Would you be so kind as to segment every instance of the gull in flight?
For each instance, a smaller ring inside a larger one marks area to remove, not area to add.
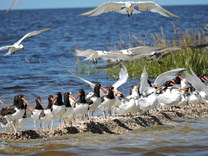
[[[141,13],[143,11],[149,11],[157,13],[163,16],[168,17],[181,18],[179,17],[165,9],[159,5],[155,3],[150,1],[144,2],[134,2],[128,1],[126,2],[109,2],[105,3],[102,5],[96,8],[85,13],[81,14],[81,16],[95,16],[99,15],[103,13],[113,12],[117,12],[123,14],[128,14],[129,17],[133,14]]]
[[[7,13],[8,13],[19,0],[14,0],[12,4],[8,10],[7,9]]]
[[[9,49],[9,51],[3,56],[8,56],[12,55],[15,51],[23,49],[24,47],[21,43],[23,40],[29,37],[40,34],[41,33],[52,29],[49,28],[48,29],[44,29],[36,31],[35,31],[28,33],[25,35],[19,40],[12,45],[11,45],[0,47],[0,50],[4,50]]]

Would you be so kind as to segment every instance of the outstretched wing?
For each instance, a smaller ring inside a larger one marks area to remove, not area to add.
[[[121,66],[119,74],[119,78],[117,82],[116,82],[111,86],[113,86],[116,91],[118,87],[119,87],[127,81],[128,77],[128,72],[126,68],[122,63]]]
[[[7,46],[0,47],[0,50],[5,50],[13,46],[11,45]]]
[[[147,91],[148,87],[148,73],[147,73],[145,65],[144,64],[144,68],[143,71],[141,75],[140,82],[140,86],[139,91],[141,94],[146,91]]]
[[[103,13],[113,12],[113,11],[117,12],[121,12],[120,11],[123,6],[125,7],[125,3],[123,2],[107,2],[109,3],[104,3],[104,4],[94,9],[84,13],[79,16],[95,16],[99,15]]]
[[[44,29],[36,31],[35,31],[28,33],[15,43],[15,44],[19,44],[25,39],[32,36],[37,35],[41,33],[52,29],[50,28],[46,29]]]
[[[76,75],[72,72],[69,70],[67,70],[67,71],[78,78],[86,83],[93,89],[94,89],[95,85],[95,84],[87,80]],[[104,94],[102,90],[100,88],[100,93],[102,97]]]
[[[12,4],[8,10],[7,9],[7,13],[8,13],[19,0],[14,0]]]
[[[159,5],[153,2],[134,2],[133,5],[138,7],[138,10],[141,11],[149,11],[157,13],[163,16],[170,17],[179,18],[181,17],[177,16],[174,14],[165,9]]]
[[[186,70],[185,68],[179,68],[171,70],[170,70],[159,75],[156,79],[154,83],[155,88],[156,87],[160,87],[167,81],[174,79],[176,77],[182,72]]]

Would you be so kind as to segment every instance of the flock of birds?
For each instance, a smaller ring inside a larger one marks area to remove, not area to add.
[[[93,92],[86,94],[84,90],[80,88],[78,95],[74,98],[70,92],[64,93],[64,101],[63,101],[61,92],[57,92],[55,96],[51,95],[48,96],[48,106],[44,109],[41,104],[41,97],[36,97],[36,107],[33,109],[28,106],[28,102],[23,95],[19,95],[15,96],[13,105],[8,107],[3,108],[0,112],[0,123],[3,128],[8,129],[17,133],[17,129],[22,128],[22,127],[27,119],[26,108],[31,112],[31,117],[34,121],[34,128],[36,128],[36,121],[39,120],[43,123],[42,128],[45,130],[44,123],[48,121],[48,127],[53,128],[53,120],[56,118],[60,118],[59,127],[60,128],[73,121],[76,123],[76,118],[83,118],[87,117],[90,121],[94,118],[93,113],[98,110],[103,111],[103,118],[111,115],[112,110],[114,114],[142,114],[150,110],[162,107],[167,107],[197,103],[208,103],[208,87],[196,75],[191,69],[191,74],[187,73],[185,68],[174,69],[161,74],[155,79],[154,83],[152,83],[148,80],[148,76],[145,66],[141,77],[140,86],[136,85],[130,88],[130,95],[125,97],[122,93],[118,91],[118,88],[126,82],[128,78],[128,73],[126,68],[122,63],[135,59],[144,58],[153,59],[163,57],[169,54],[165,52],[175,51],[185,47],[175,47],[167,48],[142,46],[133,48],[108,52],[104,51],[84,50],[86,51],[75,50],[75,55],[87,57],[85,60],[95,61],[100,58],[105,59],[110,59],[115,60],[112,66],[120,64],[121,68],[119,74],[119,80],[106,89],[99,83],[95,84],[78,76],[75,76],[88,84],[93,88]],[[81,16],[96,16],[103,13],[116,12],[130,16],[145,11],[149,11],[158,13],[163,16],[169,17],[180,18],[154,2],[108,2],[88,12],[81,14]],[[22,38],[12,45],[1,47],[0,50],[10,49],[4,56],[8,56],[14,54],[14,52],[23,48],[22,41],[27,38],[42,33],[51,29],[44,29],[31,32],[22,37]],[[19,0],[14,0],[13,5],[7,10],[9,11]],[[207,77],[203,75],[202,79],[207,81]],[[69,72],[74,75],[70,70]],[[183,79],[180,75],[183,75]]]
[[[64,101],[62,98],[62,94],[58,91],[55,96],[51,95],[48,96],[48,105],[45,109],[42,107],[41,98],[39,97],[36,98],[36,105],[33,109],[28,106],[28,102],[23,95],[18,95],[14,97],[14,104],[11,106],[3,108],[0,112],[1,117],[0,120],[0,125],[7,130],[15,131],[17,134],[17,129],[21,129],[26,124],[28,115],[26,113],[26,109],[32,112],[30,116],[34,121],[34,127],[36,130],[36,121],[39,119],[44,132],[45,128],[44,123],[48,121],[48,128],[53,128],[53,120],[59,117],[59,127],[60,129],[66,126],[72,125],[72,121],[76,126],[77,122],[76,119],[82,119],[86,118],[91,121],[96,117],[92,114],[100,109],[103,113],[103,119],[109,118],[113,115],[123,115],[127,114],[136,115],[140,115],[159,108],[171,108],[171,106],[180,106],[197,104],[202,103],[208,104],[208,86],[206,85],[208,81],[208,77],[203,75],[199,78],[190,67],[191,74],[188,73],[185,68],[179,68],[167,71],[159,75],[153,83],[149,81],[145,65],[140,80],[140,86],[135,85],[130,88],[130,95],[125,96],[117,89],[128,80],[128,73],[126,68],[122,63],[119,74],[119,79],[106,90],[99,82],[95,84],[87,80],[76,75],[70,71],[70,73],[86,83],[93,89],[93,92],[85,93],[84,89],[80,89],[78,95],[74,98],[70,92],[64,93]]]

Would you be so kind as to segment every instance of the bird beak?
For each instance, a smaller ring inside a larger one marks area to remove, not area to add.
[[[0,102],[1,104],[5,104],[1,99]]]
[[[118,91],[112,90],[112,91],[117,94],[121,94],[123,93]]]
[[[162,87],[158,87],[160,88],[155,89],[155,93],[156,92],[162,89]]]
[[[38,99],[37,101],[41,104],[42,104],[40,100]]]
[[[35,112],[35,110],[27,106],[26,109],[31,110],[29,111]]]
[[[74,100],[76,100],[76,98],[71,95],[68,96]]]
[[[76,96],[75,101],[80,95],[81,97],[81,93],[78,93],[77,98]]]
[[[178,77],[181,79],[183,78],[179,75]]]
[[[27,100],[22,97],[22,99],[27,105],[29,102]]]
[[[187,88],[180,88],[179,90],[187,91],[189,89]]]
[[[109,91],[108,90],[101,86],[100,89],[101,89],[107,92],[108,94]]]
[[[52,100],[53,103],[58,97],[57,94]]]
[[[208,79],[205,75],[204,78],[206,80],[208,80]]]
[[[72,104],[75,104],[76,102],[77,101],[73,101]]]
[[[135,87],[138,89],[141,87],[137,86]]]

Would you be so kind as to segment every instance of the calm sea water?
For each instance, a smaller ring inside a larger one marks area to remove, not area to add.
[[[27,33],[36,30],[48,28],[52,28],[52,30],[27,39],[23,41],[24,49],[15,53],[12,57],[2,57],[7,51],[1,51],[0,56],[0,82],[1,86],[0,93],[0,98],[5,102],[7,106],[12,104],[13,97],[17,94],[24,94],[26,99],[30,102],[30,106],[34,108],[35,98],[40,95],[45,107],[47,104],[47,96],[50,94],[54,95],[58,91],[62,92],[72,91],[75,96],[80,88],[84,88],[87,92],[91,90],[89,86],[75,78],[66,71],[68,69],[75,72],[77,59],[71,52],[75,49],[95,49],[108,50],[119,44],[121,39],[128,43],[132,41],[129,40],[129,34],[133,34],[139,38],[143,38],[147,44],[152,42],[151,37],[151,33],[160,33],[162,27],[167,39],[171,40],[173,36],[173,22],[177,29],[188,30],[204,30],[203,26],[208,20],[208,6],[170,6],[165,8],[181,17],[181,19],[166,18],[154,13],[146,13],[135,15],[130,17],[114,13],[101,15],[96,17],[80,17],[79,14],[89,10],[89,8],[71,9],[30,10],[13,10],[8,14],[0,10],[0,46],[11,45]],[[173,155],[177,154],[186,155],[199,153],[202,155],[208,153],[207,140],[207,121],[195,121],[192,123],[185,122],[180,128],[169,127],[171,128],[158,127],[142,131],[137,131],[119,136],[109,135],[94,135],[88,134],[65,137],[57,141],[49,140],[47,146],[36,142],[28,144],[29,153],[26,148],[18,148],[26,145],[23,143],[12,145],[2,144],[1,147],[2,154],[21,154],[25,153],[37,155],[38,154],[52,154],[48,151],[55,150],[59,154],[72,155],[76,154],[89,155],[93,154],[98,155],[128,154],[137,155],[137,153],[156,154],[156,153]],[[93,82],[99,82],[104,86],[108,86],[116,81],[104,74],[82,75],[81,76]],[[125,83],[120,89],[127,96],[129,85],[139,83],[139,79]],[[188,129],[187,133],[183,132],[184,127]],[[98,73],[106,73],[103,71],[98,71]],[[7,152],[2,149],[9,149]],[[0,108],[5,107],[1,104]],[[27,126],[31,127],[32,123]],[[171,151],[167,151],[170,147]]]

